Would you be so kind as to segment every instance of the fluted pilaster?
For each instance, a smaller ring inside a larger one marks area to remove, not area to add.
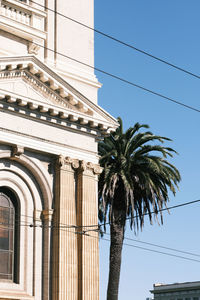
[[[96,225],[98,224],[98,217],[97,184],[97,175],[101,172],[101,168],[97,165],[96,165],[82,161],[79,168],[78,172],[77,195],[77,225],[81,227],[79,227],[78,242],[78,246],[79,284],[79,289],[78,300],[99,300],[99,255],[98,232],[94,231],[89,231],[88,234],[83,234],[83,231],[89,229],[96,229],[96,226],[88,228],[87,226]]]
[[[53,277],[52,300],[78,300],[78,275],[77,240],[76,229],[72,227],[68,229],[68,226],[76,224],[76,208],[75,185],[75,169],[78,168],[79,164],[78,160],[74,160],[69,158],[65,158],[61,156],[57,161],[56,172],[55,201],[55,206],[53,238]]]

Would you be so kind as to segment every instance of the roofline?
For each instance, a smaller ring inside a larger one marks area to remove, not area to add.
[[[191,290],[189,291],[196,290],[200,289],[200,281],[196,281],[194,282],[189,282],[179,283],[167,284],[163,284],[156,286],[154,283],[154,290],[150,290],[151,293],[154,294],[165,293],[179,291],[186,291]]]

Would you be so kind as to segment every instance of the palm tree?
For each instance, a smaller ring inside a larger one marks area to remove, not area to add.
[[[160,144],[166,141],[171,141],[168,138],[155,135],[148,131],[140,132],[140,129],[150,127],[147,125],[137,123],[123,133],[123,127],[122,120],[118,117],[119,126],[116,131],[99,143],[100,164],[103,169],[99,179],[99,216],[100,222],[105,224],[109,218],[111,240],[110,249],[110,256],[109,277],[107,293],[107,300],[117,300],[119,284],[121,261],[121,257],[126,221],[130,218],[130,228],[134,228],[135,232],[143,227],[144,223],[144,216],[148,215],[151,224],[152,222],[152,214],[158,222],[158,213],[162,224],[163,220],[161,211],[164,205],[165,208],[169,200],[168,193],[169,189],[175,196],[175,190],[181,178],[178,170],[166,158],[174,156],[171,154],[176,153],[172,148],[164,147]],[[154,143],[159,141],[159,144]]]

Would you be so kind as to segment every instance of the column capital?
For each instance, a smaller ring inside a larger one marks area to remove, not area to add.
[[[51,221],[52,219],[53,214],[54,210],[52,209],[48,209],[50,210],[43,210],[42,213],[43,220],[47,221]]]
[[[74,159],[69,157],[65,157],[61,155],[60,155],[57,160],[57,164],[56,164],[58,168],[62,170],[71,171],[73,169],[78,169],[79,165],[79,161],[78,159]]]
[[[79,169],[84,173],[88,175],[97,175],[101,174],[101,173],[103,169],[99,166],[101,165],[90,163],[92,162],[87,162],[83,160],[81,161],[80,162],[80,167]]]

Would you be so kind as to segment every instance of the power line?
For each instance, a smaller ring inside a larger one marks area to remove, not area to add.
[[[195,259],[179,255],[169,253],[152,249],[147,248],[134,245],[133,244],[123,243],[123,246],[127,246],[139,249],[156,253],[161,254],[168,256],[169,256],[186,260],[200,263],[200,260]],[[90,235],[91,234],[84,234],[81,232],[75,232],[68,230],[66,231],[72,233],[77,234],[86,235],[87,237],[94,238],[99,240],[99,237]],[[110,239],[102,238],[100,239],[108,242],[110,242]],[[190,255],[196,255],[191,253],[190,253]],[[176,252],[182,252],[180,251],[176,250],[178,251]]]
[[[166,100],[176,104],[184,107],[193,111],[200,112],[200,109],[198,109],[189,105],[183,103],[170,97],[166,96],[162,94],[149,89],[142,86],[133,82],[127,80],[114,74],[108,72],[80,61],[76,59],[61,53],[47,47],[34,42],[34,44],[52,52],[71,60],[88,67],[93,69],[108,76],[113,78],[130,85],[140,89],[144,91],[154,95],[162,98]],[[18,94],[14,93],[19,96],[24,97],[24,95],[22,95]],[[29,97],[25,97],[32,100],[36,100],[34,99]],[[5,91],[5,90],[0,89],[0,90]]]
[[[38,227],[43,229],[47,228],[65,230],[72,229],[72,228],[77,230],[73,233],[89,236],[91,236],[87,233],[90,232],[99,231],[99,226],[97,225],[80,226],[63,224],[61,222],[60,224],[56,223],[53,225],[36,224],[43,221],[39,220],[34,220],[34,223],[25,221],[20,222],[20,218],[16,219],[16,223],[20,226],[30,227],[33,228]],[[181,253],[198,257],[200,257],[200,255],[190,252],[164,246],[163,246],[156,244],[143,241],[139,241],[134,239],[125,237],[124,239],[131,241],[148,245],[164,249]],[[162,211],[167,210],[173,209],[177,208],[196,203],[200,202],[200,200],[196,200],[184,203],[174,206],[168,208],[162,209]],[[137,246],[133,246],[136,248],[140,248],[145,250],[149,250],[148,249],[141,247]],[[89,228],[87,227],[91,228],[98,227],[95,229],[86,229],[86,230],[83,228]],[[4,223],[0,223],[0,225],[9,225],[5,223]],[[161,251],[153,251],[159,253],[163,254],[162,253]],[[82,229],[83,230],[77,232],[81,227]],[[34,217],[28,216],[29,218],[33,218]],[[104,234],[109,235],[111,234],[104,233]],[[106,225],[110,224],[111,223],[107,223]],[[152,251],[154,250],[150,250],[148,251]],[[27,215],[22,215],[25,216]],[[129,219],[131,218],[126,218]],[[24,224],[21,223],[23,222]]]
[[[200,260],[195,259],[191,258],[190,258],[183,256],[178,255],[165,252],[151,249],[147,248],[134,245],[133,244],[123,243],[123,246],[127,246],[143,250],[152,252],[165,255],[173,257],[180,258],[186,260],[200,263]],[[106,241],[110,242],[110,240],[108,239],[102,238],[100,239]],[[90,235],[88,236],[92,237],[97,238],[95,237]]]
[[[197,254],[190,252],[177,249],[173,248],[160,245],[152,243],[147,242],[134,239],[126,237],[124,237],[125,240],[132,241],[134,242],[143,244],[151,246],[160,248],[176,252],[182,253],[188,255],[199,257],[200,257],[200,255],[198,254]],[[111,236],[109,235],[111,234],[106,233],[103,234]]]
[[[169,207],[164,208],[159,210],[156,212],[145,213],[140,216],[142,217],[148,215],[156,214],[160,212],[166,211],[170,211],[169,210],[185,206],[200,202],[200,199],[196,200],[188,202],[187,202],[180,204]],[[140,217],[139,215],[135,215],[137,216],[127,217],[126,220],[132,220],[132,219]],[[109,225],[112,223],[108,222],[106,222],[103,224],[98,225],[101,226]]]
[[[148,251],[155,253],[161,254],[169,256],[186,260],[195,262],[199,262],[200,264],[200,260],[190,258],[183,256],[178,255],[165,252],[151,249],[134,245],[133,244],[123,243],[123,246],[127,246],[143,250]],[[90,235],[90,234],[82,232],[76,231],[76,232],[68,230],[69,229],[63,228],[57,228],[60,229],[62,231],[66,231],[70,233],[87,236],[87,237],[94,238],[99,240],[99,237]],[[179,252],[183,253],[187,253],[195,256],[195,254],[178,250],[174,250],[176,249],[173,250]],[[22,226],[33,227],[40,227],[42,226],[26,225],[25,224]],[[110,242],[110,239],[102,238],[100,239],[108,242]],[[0,223],[0,228],[5,228],[1,226],[4,223]],[[48,228],[48,226],[45,227]]]
[[[134,245],[133,244],[123,243],[123,246],[126,246],[135,248],[151,252],[164,255],[173,257],[182,259],[186,260],[200,263],[200,260],[195,259],[179,255],[169,253],[165,252],[152,249],[147,248]],[[110,239],[102,238],[100,239],[102,240],[110,243]],[[89,237],[99,239],[99,238],[95,236],[87,235]],[[176,252],[180,252],[182,251],[178,251]],[[195,254],[191,254],[189,255],[193,255]]]
[[[76,229],[75,233],[73,230],[73,233],[93,237],[87,233],[93,231],[98,231],[98,228],[94,229],[93,229],[78,231],[77,230],[81,228],[90,227],[94,227],[98,225],[80,226],[63,224],[45,225],[41,224],[41,225],[36,224],[42,220],[34,220],[34,223],[29,223],[25,221],[20,222],[20,220],[16,218],[16,222],[19,226],[23,226],[33,228],[38,227],[43,229],[47,228],[64,230],[65,231],[70,231],[67,229]],[[164,246],[163,246],[156,244],[137,240],[125,237],[124,239],[131,241],[148,245],[164,249],[181,253],[198,257],[200,257],[200,255],[190,252]],[[128,244],[124,242],[124,245],[131,246],[135,248],[146,250],[158,253],[172,256],[181,258],[186,259],[185,257],[175,255],[159,251],[146,248]],[[162,211],[164,210],[168,210],[181,207],[192,204],[200,202],[200,200],[195,200],[189,202],[183,203],[178,205],[163,209]],[[9,225],[5,223],[4,223],[0,223],[0,225]],[[110,234],[104,233],[105,234],[110,236]],[[195,262],[197,260],[191,259]],[[31,215],[27,217],[31,218]],[[101,239],[105,240],[107,239],[103,238]],[[25,216],[27,215],[22,215]],[[23,222],[24,224],[21,223]]]
[[[108,72],[80,61],[74,58],[73,58],[61,53],[47,47],[34,42],[34,44],[59,55],[76,62],[93,69],[106,75],[125,83],[140,89],[147,92],[171,102],[184,107],[185,108],[198,112],[200,112],[200,109],[198,109],[189,105],[183,103],[170,97],[168,97],[164,95],[149,89],[135,83],[127,80],[123,78]],[[19,95],[18,93],[19,96],[24,97],[23,95]],[[34,99],[27,97],[28,98],[34,100]]]
[[[162,209],[158,210],[158,212],[162,212],[167,210],[168,212],[168,210],[177,208],[182,207],[188,205],[189,205],[200,202],[200,199],[196,200],[188,202],[187,202],[173,206],[172,206],[168,208],[167,207]],[[146,213],[141,216],[145,216],[151,214],[155,214],[155,212],[150,212],[152,213]],[[133,217],[130,217],[126,218],[126,220],[130,220],[133,219]],[[138,216],[134,216],[135,219],[136,218],[140,216]]]
[[[73,224],[55,223],[55,225],[51,225],[47,227],[51,228],[57,226],[59,226],[59,228],[74,228],[78,229],[83,228],[96,228],[92,230],[83,230],[84,232],[91,231],[96,231],[99,227],[112,224],[109,222],[104,223],[106,224],[101,224],[85,225],[81,225],[81,226]],[[160,212],[166,211],[170,211],[170,210],[182,207],[189,205],[195,204],[200,202],[200,199],[196,200],[195,200],[183,203],[169,207],[164,208],[157,211],[158,212],[155,212],[145,213],[141,215],[144,216],[151,214],[156,214]],[[21,215],[16,213],[16,215],[19,217],[15,220],[18,222],[20,222],[20,216],[26,217],[28,218],[32,218],[34,221],[38,222],[42,222],[42,220],[34,220],[35,218],[32,216],[25,215]],[[138,217],[140,216],[136,215],[132,217],[127,217],[126,220],[130,220]],[[32,227],[41,227],[45,225],[35,225],[32,223],[29,224],[34,226]],[[4,206],[0,206],[0,208],[2,207]],[[24,222],[26,222],[25,220]],[[57,224],[59,225],[56,225]]]
[[[91,27],[83,23],[65,15],[46,6],[44,6],[32,0],[29,1],[45,9],[50,11],[71,21],[95,32],[101,35],[118,43],[131,49],[143,54],[160,62],[176,69],[194,77],[198,79],[200,79],[200,76],[183,68],[176,65],[165,60],[145,51],[138,48],[111,35],[103,32],[97,29]]]
[[[64,57],[78,63],[88,67],[97,71],[108,76],[113,78],[130,85],[135,87],[152,94],[162,98],[168,101],[172,102],[176,104],[184,107],[197,112],[200,112],[200,109],[195,108],[189,105],[183,103],[170,97],[166,96],[162,94],[149,89],[144,87],[145,86],[140,85],[116,75],[103,70],[80,61],[76,59],[59,52],[42,45],[39,44],[35,42],[32,43],[34,44],[45,49]]]

